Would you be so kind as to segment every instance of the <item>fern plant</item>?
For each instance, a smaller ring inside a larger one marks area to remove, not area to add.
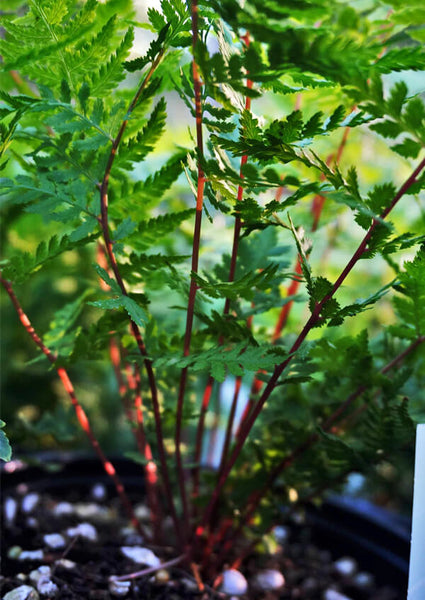
[[[339,1],[205,0],[192,2],[161,0],[160,8],[148,8],[148,22],[137,22],[130,0],[34,0],[11,3],[3,18],[1,117],[1,190],[4,231],[1,282],[25,330],[59,376],[78,421],[115,484],[133,525],[142,531],[118,474],[97,441],[95,409],[84,409],[84,380],[100,375],[99,365],[108,364],[117,381],[114,415],[120,403],[136,447],[128,453],[144,468],[154,532],[142,532],[156,543],[164,542],[161,513],[172,515],[177,560],[211,583],[225,564],[233,564],[237,540],[245,539],[244,554],[272,525],[283,498],[298,505],[341,483],[351,471],[368,470],[412,443],[415,421],[423,418],[425,315],[424,209],[422,191],[425,186],[425,110],[420,89],[411,89],[403,73],[421,71],[425,56],[419,3],[371,0],[361,4]],[[51,302],[42,301],[50,313],[31,318],[31,306],[47,282]],[[142,53],[132,46],[137,27],[151,39]],[[1,457],[10,459],[10,446],[1,430]],[[24,368],[29,377],[40,361]],[[50,415],[53,436],[60,429]]]

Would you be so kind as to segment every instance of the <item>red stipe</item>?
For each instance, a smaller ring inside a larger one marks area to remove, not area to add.
[[[214,382],[213,376],[209,376],[207,382],[204,392],[199,420],[198,423],[196,436],[194,460],[195,464],[193,476],[193,496],[194,498],[198,497],[199,493],[200,464],[202,448],[202,443],[204,435],[205,418],[207,413],[212,393]]]
[[[203,559],[201,567],[203,571],[207,569],[211,560],[213,554],[216,564],[225,564],[219,560],[222,555],[224,556],[223,551],[224,546],[223,543],[228,531],[232,530],[233,520],[229,518],[220,520],[220,527],[217,533],[215,534],[210,530],[206,547],[203,553]],[[216,553],[212,554],[216,548]]]
[[[198,66],[194,58],[192,64],[195,108],[197,149],[198,153],[196,210],[193,239],[191,268],[193,274],[197,274],[199,258],[205,178],[201,163],[203,156],[202,107],[201,95],[202,88]],[[186,534],[189,530],[189,514],[181,447],[183,412],[184,402],[188,373],[188,368],[184,367],[181,372],[177,402],[175,438],[175,448],[180,496],[182,503],[184,528],[182,541],[186,542]],[[184,356],[189,356],[191,342],[197,286],[196,281],[192,275],[190,282],[189,296],[186,317],[186,323],[184,339]],[[198,39],[198,9],[197,0],[192,0],[191,8],[192,30],[192,46],[194,54]]]
[[[111,462],[107,460],[91,427],[87,415],[77,399],[74,388],[66,370],[62,367],[55,367],[64,388],[67,393],[74,408],[77,419],[81,427],[87,436],[95,452],[99,458],[103,466],[105,471],[111,478],[127,514],[133,525],[140,534],[149,539],[149,536],[137,519],[135,515],[130,501],[125,491],[124,487]],[[22,324],[29,335],[34,342],[41,350],[50,362],[55,366],[56,357],[44,343],[35,331],[28,317],[24,312],[14,292],[10,282],[2,278],[0,273],[0,280],[4,288],[8,294]]]
[[[112,141],[112,146],[100,187],[101,227],[109,266],[112,270],[116,281],[120,288],[123,295],[128,296],[127,290],[121,275],[113,250],[113,243],[110,235],[108,217],[108,191],[110,175],[118,148],[127,126],[129,118],[153,75],[163,56],[164,48],[159,52],[139,87],[127,111],[125,118],[122,122],[117,137]],[[164,483],[164,489],[177,537],[180,538],[180,525],[175,507],[169,475],[162,429],[161,413],[155,376],[141,333],[136,323],[130,319],[130,329],[140,352],[144,359],[144,364],[147,375],[154,415],[156,435],[158,446],[158,451]]]
[[[122,399],[124,404],[127,390],[121,371],[121,355],[118,344],[115,338],[111,336],[109,343],[109,352],[116,380],[117,380],[119,394]]]
[[[146,439],[143,414],[143,402],[141,392],[141,385],[140,374],[138,365],[134,365],[134,377],[135,391],[134,406],[136,414],[137,426],[135,429],[138,448],[141,455],[145,457],[146,463],[144,468],[146,481],[147,495],[154,535],[154,542],[158,544],[160,542],[161,530],[161,506],[159,500],[158,478],[157,467],[154,461],[150,445]]]
[[[331,299],[347,277],[355,265],[368,249],[368,244],[377,226],[380,221],[373,219],[372,224],[350,260],[334,284],[331,291],[319,302],[317,302],[310,316],[289,352],[287,359],[275,367],[274,371],[263,393],[243,427],[234,449],[216,486],[202,518],[200,525],[204,526],[208,523],[215,508],[220,494],[248,436],[256,420],[275,387],[281,375],[292,359],[292,357],[300,347],[310,331],[318,322],[324,305]],[[425,160],[424,158],[398,191],[391,202],[381,214],[379,220],[385,219],[397,203],[415,182],[417,177],[425,167]]]

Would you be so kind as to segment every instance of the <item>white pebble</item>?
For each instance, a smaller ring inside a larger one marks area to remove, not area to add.
[[[65,502],[60,502],[54,506],[52,513],[56,516],[70,515],[74,513],[74,508],[72,504],[64,501]]]
[[[114,596],[119,597],[123,597],[127,595],[130,589],[131,583],[130,581],[115,581],[114,577],[110,577],[108,586],[109,588],[109,592]]]
[[[31,551],[22,551],[19,556],[18,558],[23,561],[26,560],[42,560],[43,558],[43,550],[39,549]]]
[[[43,574],[38,581],[37,585],[37,589],[41,596],[46,596],[51,598],[56,596],[59,590],[57,585],[49,578],[51,577]]]
[[[74,506],[74,512],[80,517],[84,519],[89,519],[106,520],[109,518],[110,512],[104,507],[96,503],[76,503]]]
[[[222,577],[222,583],[220,589],[220,591],[226,594],[238,596],[245,594],[248,588],[248,584],[246,578],[238,570],[234,569],[228,569],[223,572]]]
[[[36,518],[30,516],[26,519],[26,523],[27,527],[34,529],[37,529],[39,524]]]
[[[352,600],[352,599],[345,595],[333,589],[328,589],[324,591],[323,600]]]
[[[289,530],[287,527],[283,526],[277,526],[273,528],[273,532],[276,540],[279,544],[283,544],[288,541],[289,535]]]
[[[156,583],[162,585],[166,584],[170,580],[170,576],[168,571],[164,569],[159,569],[155,574],[154,579]]]
[[[343,557],[334,562],[334,567],[336,572],[340,575],[344,577],[351,577],[356,573],[357,569],[357,563],[353,558],[349,557]]]
[[[65,558],[62,558],[56,561],[55,560],[55,565],[60,566],[63,568],[68,569],[72,569],[76,567],[77,565],[75,562]]]
[[[133,561],[133,562],[151,567],[158,567],[161,563],[160,559],[150,550],[146,548],[138,546],[131,547],[127,546],[123,546],[121,549],[122,554]]]
[[[362,589],[367,589],[373,586],[374,582],[374,576],[367,572],[358,572],[353,578],[353,584],[359,588]]]
[[[51,533],[53,534],[47,534],[42,537],[44,541],[47,546],[53,549],[57,549],[64,548],[66,544],[65,539],[61,534],[55,533]]]
[[[85,539],[92,541],[97,541],[97,532],[94,526],[89,523],[81,523],[77,526],[72,528],[68,528],[65,533],[70,537],[80,536]]]
[[[38,503],[40,499],[40,497],[37,493],[33,492],[28,494],[22,499],[21,506],[23,512],[28,514],[32,512]]]
[[[19,587],[12,590],[6,594],[3,598],[3,600],[39,600],[39,595],[35,589],[30,586],[23,585]]]
[[[185,577],[181,579],[180,582],[186,589],[187,590],[192,592],[193,591],[198,591],[198,586],[195,581],[186,577]]]
[[[4,514],[5,520],[7,525],[12,525],[15,520],[17,512],[17,509],[18,505],[15,499],[11,497],[7,497],[4,502]]]
[[[17,579],[18,579],[22,581],[26,581],[28,578],[28,576],[24,573],[19,573],[15,576],[16,578]]]
[[[16,546],[11,546],[8,550],[7,554],[8,558],[13,559],[18,559],[22,552],[22,548],[20,546],[14,545]]]
[[[122,536],[123,542],[126,546],[136,546],[140,545],[144,542],[144,538],[131,526],[127,526],[120,529],[120,535]]]
[[[91,494],[94,499],[102,501],[106,498],[107,494],[106,486],[104,484],[98,483],[93,486],[93,487],[91,491]]]
[[[43,565],[38,568],[30,572],[29,577],[30,581],[34,584],[38,584],[37,583],[41,577],[50,577],[51,575],[51,571],[50,567],[46,565]]]
[[[264,591],[270,591],[279,589],[284,586],[285,580],[282,574],[278,571],[274,569],[268,569],[258,572],[254,578],[254,582],[256,587]]]
[[[150,511],[148,507],[144,504],[138,504],[134,507],[134,511],[137,518],[142,521],[150,520]]]

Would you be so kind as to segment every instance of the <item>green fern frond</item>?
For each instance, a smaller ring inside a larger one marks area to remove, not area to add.
[[[54,235],[48,242],[42,241],[38,246],[35,253],[23,252],[16,254],[6,261],[3,270],[4,277],[16,283],[21,283],[38,270],[46,263],[67,251],[89,244],[96,239],[99,235],[92,235],[73,242],[68,234],[61,237]]]

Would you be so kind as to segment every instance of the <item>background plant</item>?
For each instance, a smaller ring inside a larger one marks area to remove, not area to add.
[[[343,481],[349,472],[366,469],[411,447],[415,421],[423,418],[425,299],[423,212],[425,109],[418,89],[412,92],[399,73],[423,68],[421,8],[417,2],[256,2],[161,2],[161,10],[148,9],[149,23],[136,22],[130,1],[88,2],[33,0],[27,5],[13,4],[3,20],[5,38],[1,43],[7,91],[2,92],[3,254],[1,281],[25,328],[11,332],[20,345],[26,332],[45,354],[25,365],[27,377],[39,377],[46,356],[64,385],[67,404],[45,384],[23,413],[16,435],[73,440],[78,420],[119,489],[119,479],[98,444],[97,427],[114,436],[119,428],[101,425],[105,414],[115,422],[122,399],[122,426],[135,435],[131,456],[144,465],[157,540],[161,539],[159,489],[163,490],[181,551],[212,573],[207,557],[219,548],[218,564],[230,559],[236,538],[250,525],[250,538],[268,529],[282,501],[304,501]],[[150,29],[152,40],[144,56],[131,56],[134,28]],[[207,456],[220,434],[224,438],[221,455]],[[189,132],[173,127],[182,114]],[[14,419],[12,402],[4,417],[7,423]],[[200,467],[214,459],[217,472]],[[104,385],[115,376],[115,389]],[[131,517],[133,509],[120,491]]]

